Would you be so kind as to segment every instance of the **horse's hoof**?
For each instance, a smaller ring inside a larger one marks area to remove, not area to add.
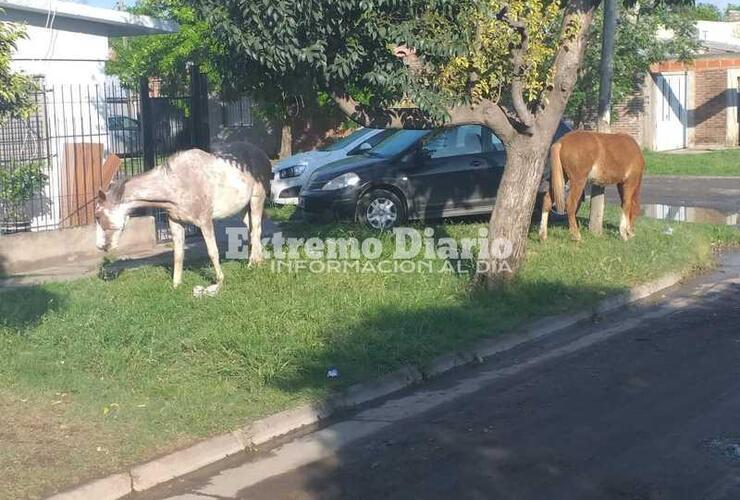
[[[547,235],[545,234],[540,233],[539,235],[539,239],[541,242],[545,242],[547,239]]]
[[[571,239],[573,242],[580,243],[581,241],[581,235],[579,234],[577,235],[571,235]]]
[[[264,259],[260,257],[261,258],[250,258],[248,263],[248,267],[257,266],[258,266],[264,263]]]

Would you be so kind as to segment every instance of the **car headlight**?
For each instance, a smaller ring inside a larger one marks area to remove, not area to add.
[[[349,172],[341,175],[331,180],[325,184],[322,188],[322,190],[336,190],[356,185],[360,182],[360,178],[357,174]]]
[[[306,165],[297,165],[289,167],[279,170],[278,174],[280,179],[290,178],[294,177],[298,177],[304,173],[306,169]]]

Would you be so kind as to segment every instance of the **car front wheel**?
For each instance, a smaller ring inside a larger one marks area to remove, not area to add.
[[[406,215],[405,203],[393,192],[383,189],[375,189],[370,191],[361,197],[358,203],[357,212],[357,217],[360,222],[376,230],[385,230],[390,229],[405,221]]]

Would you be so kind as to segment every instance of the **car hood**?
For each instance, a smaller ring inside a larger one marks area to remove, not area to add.
[[[355,172],[361,175],[361,170],[381,164],[387,161],[387,158],[365,155],[359,155],[350,157],[330,163],[317,169],[314,174],[314,179],[332,178],[350,172]]]
[[[302,164],[311,164],[324,159],[331,157],[332,152],[327,152],[315,150],[304,152],[293,155],[288,158],[278,161],[273,165],[272,170],[274,172],[282,168]]]

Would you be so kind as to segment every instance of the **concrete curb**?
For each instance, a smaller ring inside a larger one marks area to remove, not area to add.
[[[326,403],[315,405],[305,405],[263,418],[231,432],[211,438],[184,449],[135,467],[126,472],[112,475],[53,496],[48,500],[116,500],[132,493],[143,491],[217,462],[228,457],[266,443],[276,438],[310,425],[314,425],[340,411],[352,408],[386,396],[430,378],[438,376],[458,367],[480,362],[487,358],[533,340],[541,338],[574,325],[595,315],[606,313],[648,297],[677,284],[689,274],[672,273],[653,281],[633,288],[626,292],[603,300],[592,310],[542,319],[526,327],[515,335],[481,341],[470,350],[441,356],[422,369],[406,367],[371,382],[358,384],[331,398]]]

